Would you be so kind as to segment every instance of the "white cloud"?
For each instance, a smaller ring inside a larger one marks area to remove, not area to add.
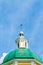
[[[3,61],[3,60],[6,55],[6,53],[3,53],[1,58],[0,59],[0,65]]]

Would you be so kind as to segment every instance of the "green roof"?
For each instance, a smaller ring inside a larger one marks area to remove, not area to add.
[[[17,49],[12,51],[6,55],[3,61],[3,63],[7,62],[13,59],[35,59],[40,62],[42,63],[42,61],[40,57],[36,54],[31,51],[30,49],[23,48],[19,48]]]

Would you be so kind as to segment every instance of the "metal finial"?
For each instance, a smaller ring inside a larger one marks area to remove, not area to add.
[[[21,32],[23,28],[22,29],[23,25],[22,23],[20,26]]]

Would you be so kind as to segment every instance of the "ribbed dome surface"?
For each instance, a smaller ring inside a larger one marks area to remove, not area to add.
[[[40,57],[36,54],[34,53],[29,49],[24,48],[21,48],[14,50],[7,54],[3,61],[3,63],[7,62],[13,59],[35,59],[40,62],[42,63],[42,61]]]

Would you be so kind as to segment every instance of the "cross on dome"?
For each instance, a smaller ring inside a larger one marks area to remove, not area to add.
[[[20,26],[21,30],[19,36],[20,37],[16,39],[17,47],[18,48],[28,48],[28,41],[24,36],[24,32],[22,30],[22,25],[23,27],[22,23]]]

